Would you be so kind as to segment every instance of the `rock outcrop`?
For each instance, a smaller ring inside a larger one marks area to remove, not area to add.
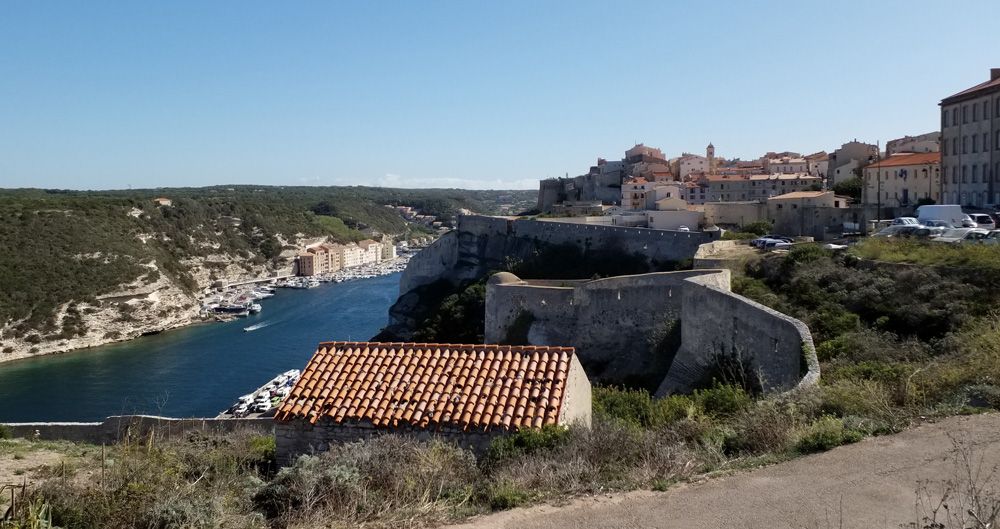
[[[585,224],[550,220],[519,219],[468,215],[459,217],[456,229],[437,240],[414,257],[402,275],[398,300],[390,309],[388,326],[380,335],[380,339],[410,340],[417,326],[444,296],[493,272],[509,269],[515,264],[536,258],[547,247],[569,244],[585,250],[611,249],[623,256],[642,255],[653,265],[687,260],[693,257],[699,245],[712,239],[713,235],[701,232],[686,232]]]

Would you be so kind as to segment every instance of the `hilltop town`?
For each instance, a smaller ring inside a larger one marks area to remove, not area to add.
[[[941,99],[941,129],[873,143],[853,139],[833,149],[804,155],[793,151],[768,152],[753,160],[725,159],[710,142],[703,155],[688,153],[670,157],[659,148],[638,144],[626,151],[620,160],[599,159],[586,173],[570,178],[545,179],[540,182],[537,210],[546,215],[572,217],[589,224],[674,229],[737,228],[762,221],[772,226],[774,232],[789,236],[805,236],[820,240],[835,239],[846,233],[874,232],[878,221],[911,215],[916,207],[925,204],[957,204],[972,212],[993,213],[1000,204],[1000,188],[996,182],[1000,171],[1000,129],[996,128],[1000,105],[995,95],[1000,85],[1000,69],[993,68],[987,81]]]

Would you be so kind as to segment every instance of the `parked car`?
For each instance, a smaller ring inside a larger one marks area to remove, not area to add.
[[[984,244],[1000,244],[1000,230],[991,230],[985,238],[980,241]]]
[[[979,214],[969,214],[969,217],[978,225],[975,227],[991,230],[995,229],[996,225],[993,218],[990,215],[978,213]]]
[[[896,225],[891,225],[874,234],[873,237],[904,237],[909,236],[917,229],[921,227],[920,225],[907,225],[900,224]]]
[[[911,217],[898,217],[893,219],[891,225],[895,226],[900,225],[919,225],[920,223],[917,218]]]
[[[791,248],[792,243],[777,239],[771,239],[764,244],[763,248],[764,250],[785,249]]]
[[[946,229],[951,229],[955,227],[954,225],[949,222],[943,220],[931,219],[926,219],[922,224],[927,227],[932,227]]]
[[[956,228],[946,231],[940,236],[933,240],[939,242],[955,244],[962,243],[974,243],[986,239],[990,232],[988,230],[976,228]]]
[[[791,245],[791,239],[765,236],[753,240],[749,243],[756,248],[764,249],[769,243],[778,242],[786,244]]]

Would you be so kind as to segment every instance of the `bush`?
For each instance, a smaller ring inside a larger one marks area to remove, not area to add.
[[[13,436],[12,430],[7,425],[0,424],[0,439],[11,439]]]
[[[750,407],[744,408],[738,411],[733,418],[733,432],[724,442],[724,450],[729,454],[741,453],[760,454],[785,452],[792,444],[792,433],[798,422],[794,410],[788,406],[772,401],[761,401]]]
[[[747,407],[751,404],[751,399],[744,389],[737,386],[723,384],[716,382],[711,388],[694,391],[693,400],[709,415],[724,417],[733,415]]]
[[[492,441],[487,454],[487,461],[495,462],[510,458],[518,457],[544,450],[551,450],[563,444],[567,441],[569,433],[567,428],[557,425],[546,425],[539,429],[531,428],[522,429],[515,433],[499,437]]]
[[[843,421],[837,418],[829,416],[825,416],[816,420],[800,432],[795,448],[802,453],[811,453],[829,450],[838,446],[859,441],[863,436],[860,432],[846,428]]]
[[[742,226],[741,231],[750,233],[758,236],[762,236],[768,234],[772,230],[772,226],[769,222],[763,221],[758,221],[749,223]]]
[[[655,400],[646,390],[623,389],[611,387],[596,387],[593,391],[593,404],[594,414],[607,420],[618,421],[635,428],[658,428],[686,418],[693,418],[702,412],[701,404],[690,397],[682,395],[674,395]]]

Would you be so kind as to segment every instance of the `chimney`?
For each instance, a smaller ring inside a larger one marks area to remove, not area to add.
[[[991,68],[991,81],[1000,78],[1000,68]]]

